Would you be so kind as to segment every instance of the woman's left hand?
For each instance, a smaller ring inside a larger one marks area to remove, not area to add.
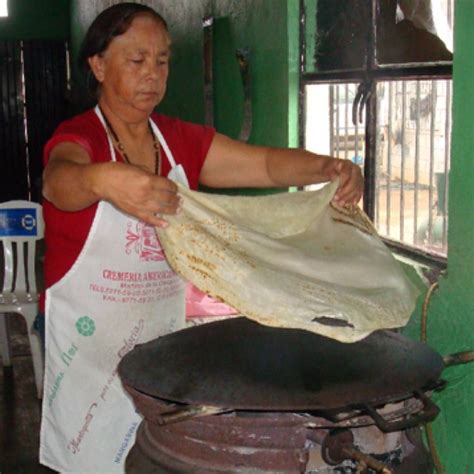
[[[327,172],[330,180],[339,179],[339,186],[333,200],[339,205],[342,206],[356,205],[362,196],[364,189],[364,179],[360,168],[349,160],[334,158],[325,165],[328,167]]]
[[[239,187],[275,187],[282,188],[290,186],[303,186],[331,181],[339,178],[339,187],[334,198],[336,203],[343,206],[356,204],[361,198],[364,190],[364,181],[360,168],[348,160],[321,155],[300,149],[266,147],[251,145],[231,139],[220,134],[216,134],[210,148],[200,175],[200,183],[212,187],[220,188]]]

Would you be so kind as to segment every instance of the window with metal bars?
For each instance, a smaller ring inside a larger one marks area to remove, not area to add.
[[[429,263],[445,264],[447,255],[448,199],[450,149],[452,84],[451,77],[452,58],[450,36],[452,29],[454,1],[446,0],[425,0],[425,7],[430,3],[438,17],[427,23],[414,9],[415,2],[396,0],[375,0],[371,2],[356,0],[342,0],[336,3],[325,0],[300,0],[300,56],[301,60],[300,143],[309,150],[351,160],[363,169],[366,183],[363,204],[365,210],[386,242],[400,251]]]

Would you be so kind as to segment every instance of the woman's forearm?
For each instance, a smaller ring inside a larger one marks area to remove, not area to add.
[[[58,208],[65,211],[78,211],[88,207],[101,199],[100,186],[99,184],[106,169],[109,163],[92,164],[88,163],[86,164],[78,163],[67,160],[56,159],[48,163],[43,174],[43,195]]]

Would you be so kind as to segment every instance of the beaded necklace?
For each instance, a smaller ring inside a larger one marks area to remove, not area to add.
[[[104,113],[100,107],[99,107],[105,122],[108,130],[116,143],[119,150],[125,160],[128,164],[132,164],[129,159],[124,147],[115,131]],[[153,144],[155,152],[155,164],[154,175],[161,175],[161,152],[159,143],[152,129],[150,122],[148,122],[148,127],[152,136],[153,140]]]

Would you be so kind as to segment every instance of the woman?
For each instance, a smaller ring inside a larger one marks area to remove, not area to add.
[[[131,445],[140,419],[122,390],[115,371],[120,358],[135,345],[180,328],[184,322],[184,286],[167,264],[152,226],[167,226],[166,215],[179,212],[180,200],[174,180],[196,189],[199,183],[213,187],[280,187],[321,182],[339,178],[340,185],[336,198],[341,204],[351,204],[360,200],[363,183],[359,168],[349,162],[298,150],[274,149],[243,144],[216,133],[213,129],[183,122],[153,112],[165,94],[170,52],[170,39],[165,21],[151,8],[136,3],[121,3],[108,8],[97,17],[86,34],[80,59],[90,72],[97,87],[98,107],[61,124],[45,148],[44,186],[47,251],[45,258],[46,308],[46,366],[41,445],[41,462],[59,471],[80,472],[122,472],[125,455]]]

